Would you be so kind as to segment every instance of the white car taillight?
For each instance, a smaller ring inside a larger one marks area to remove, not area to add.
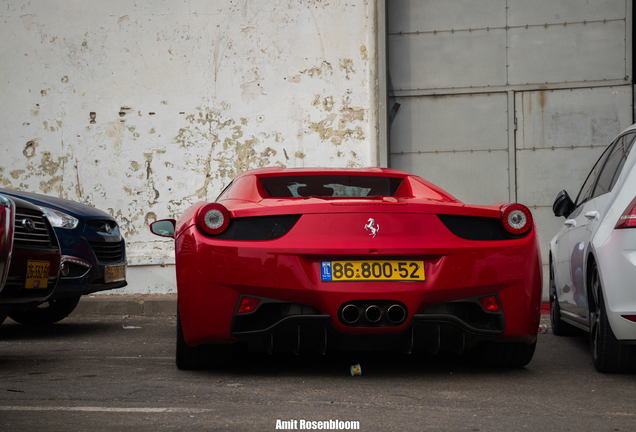
[[[514,235],[520,235],[529,231],[533,223],[533,218],[531,212],[526,206],[516,203],[514,204],[509,204],[501,209],[502,213],[501,217],[504,228],[510,233]]]
[[[200,208],[197,217],[197,224],[200,229],[209,234],[214,235],[221,234],[228,227],[230,219],[229,213],[223,205],[216,203],[211,203]]]
[[[627,207],[619,219],[614,229],[636,228],[636,199],[635,197]]]

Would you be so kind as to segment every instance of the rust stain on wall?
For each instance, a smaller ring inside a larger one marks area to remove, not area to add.
[[[274,164],[283,165],[282,161],[276,160],[277,150],[264,144],[268,141],[283,142],[282,134],[277,132],[269,133],[259,133],[246,135],[245,128],[249,126],[249,119],[242,117],[235,119],[224,116],[224,110],[205,107],[199,107],[196,114],[186,116],[189,126],[180,129],[178,134],[174,139],[186,153],[186,159],[187,169],[200,176],[203,180],[202,184],[190,197],[197,199],[210,199],[211,187],[214,181],[217,190],[228,183],[237,175],[246,170]]]
[[[334,101],[333,96],[329,96],[322,98],[321,95],[315,95],[315,98],[313,102],[312,101],[312,106],[316,106],[329,112],[333,110],[334,105]]]
[[[65,198],[67,195],[62,186],[64,170],[64,166],[68,159],[66,156],[54,158],[49,151],[42,152],[39,163],[35,164],[32,158],[37,155],[33,149],[38,145],[35,143],[27,146],[23,152],[27,158],[28,162],[22,169],[16,169],[9,172],[10,177],[19,182],[16,187],[10,179],[2,179],[2,185],[23,190],[30,189],[23,183],[34,177],[41,180],[38,185],[37,192],[45,194],[54,191],[61,197]]]
[[[20,176],[26,172],[26,170],[22,169],[18,169],[20,170],[14,170],[10,172],[10,174],[12,178],[17,180]]]
[[[40,172],[43,172],[51,176],[55,175],[60,168],[63,170],[64,165],[68,159],[67,157],[58,157],[57,162],[52,160],[50,152],[46,151],[42,153],[41,161],[38,168],[39,168]]]
[[[352,59],[344,58],[339,60],[339,68],[345,72],[345,78],[350,81],[350,75],[348,74],[353,74],[355,73],[354,64]]]
[[[59,176],[52,176],[49,180],[45,181],[41,181],[39,185],[39,189],[43,194],[48,194],[54,190],[62,195],[62,186],[63,176],[61,175]]]
[[[365,109],[357,107],[344,106],[340,111],[342,116],[342,120],[348,123],[356,121],[364,121]]]
[[[363,44],[360,48],[360,53],[362,60],[368,60],[368,56],[367,47],[364,45]]]
[[[108,208],[107,212],[118,221],[120,228],[128,236],[138,235],[142,228],[138,222],[140,219],[144,218],[146,212],[142,209],[133,209],[129,207],[126,211],[126,216],[120,208],[115,212],[113,208]],[[130,204],[137,204],[137,201],[134,201]]]
[[[75,159],[74,164],[74,168],[76,172],[76,176],[75,191],[77,196],[81,199],[82,199],[84,194],[83,192],[83,188],[81,184],[80,179],[78,165],[78,161],[79,160]]]
[[[365,139],[364,131],[361,125],[365,118],[366,110],[360,107],[352,107],[350,97],[351,91],[348,91],[342,99],[341,106],[337,113],[330,112],[334,109],[333,97],[329,96],[323,99],[322,108],[326,111],[331,113],[327,114],[325,118],[318,122],[314,122],[309,125],[310,129],[319,134],[321,140],[325,141],[329,140],[335,145],[339,145],[345,140],[361,141]]]
[[[35,150],[38,146],[38,142],[32,140],[27,142],[23,151],[24,156],[28,159],[32,158],[35,154]]]
[[[147,226],[148,226],[153,222],[157,220],[157,214],[154,212],[148,212],[145,216],[144,221],[144,225]]]
[[[125,123],[118,120],[109,123],[106,132],[106,136],[110,138],[114,138],[114,144],[113,142],[115,152],[119,153],[121,151],[125,129],[126,129]]]
[[[301,71],[300,70],[300,74],[305,74],[311,78],[319,78],[331,76],[333,75],[333,69],[330,63],[324,60],[321,65],[308,69]]]
[[[6,178],[2,175],[4,173],[5,169],[1,167],[0,168],[0,185],[4,186],[2,187],[7,187],[11,188],[12,186],[11,181]]]
[[[538,100],[539,104],[542,109],[545,108],[547,101],[547,92],[545,91],[539,91],[538,94]]]

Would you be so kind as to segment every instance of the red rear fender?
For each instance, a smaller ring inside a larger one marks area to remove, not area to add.
[[[179,238],[183,233],[186,230],[191,226],[196,224],[196,217],[199,209],[208,203],[200,201],[193,204],[184,211],[184,213],[180,216],[176,222],[175,231],[175,240]]]

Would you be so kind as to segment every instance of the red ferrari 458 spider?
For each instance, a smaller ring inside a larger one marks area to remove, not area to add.
[[[467,205],[422,178],[392,169],[297,169],[263,168],[240,173],[213,203],[197,202],[177,220],[165,219],[152,223],[151,232],[175,239],[178,300],[176,364],[181,370],[228,364],[235,352],[249,350],[325,351],[331,349],[427,351],[433,354],[443,349],[465,354],[470,363],[481,366],[520,367],[530,362],[535,349],[540,313],[542,270],[538,240],[531,213],[524,205],[503,203],[486,206]]]

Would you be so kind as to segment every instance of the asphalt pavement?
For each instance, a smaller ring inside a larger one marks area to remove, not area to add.
[[[301,430],[301,426],[352,426],[358,422],[362,431],[501,431],[542,430],[573,431],[636,431],[636,375],[606,375],[597,373],[591,364],[587,335],[564,338],[549,333],[540,335],[535,357],[527,367],[520,369],[476,369],[465,365],[461,357],[452,355],[434,357],[422,354],[380,353],[329,353],[325,355],[246,355],[227,370],[186,372],[178,370],[174,364],[175,320],[173,316],[73,314],[63,322],[47,327],[26,327],[7,320],[0,328],[0,431],[104,431],[121,430],[148,431],[169,430],[248,431]],[[351,377],[349,366],[360,363],[362,376]]]

